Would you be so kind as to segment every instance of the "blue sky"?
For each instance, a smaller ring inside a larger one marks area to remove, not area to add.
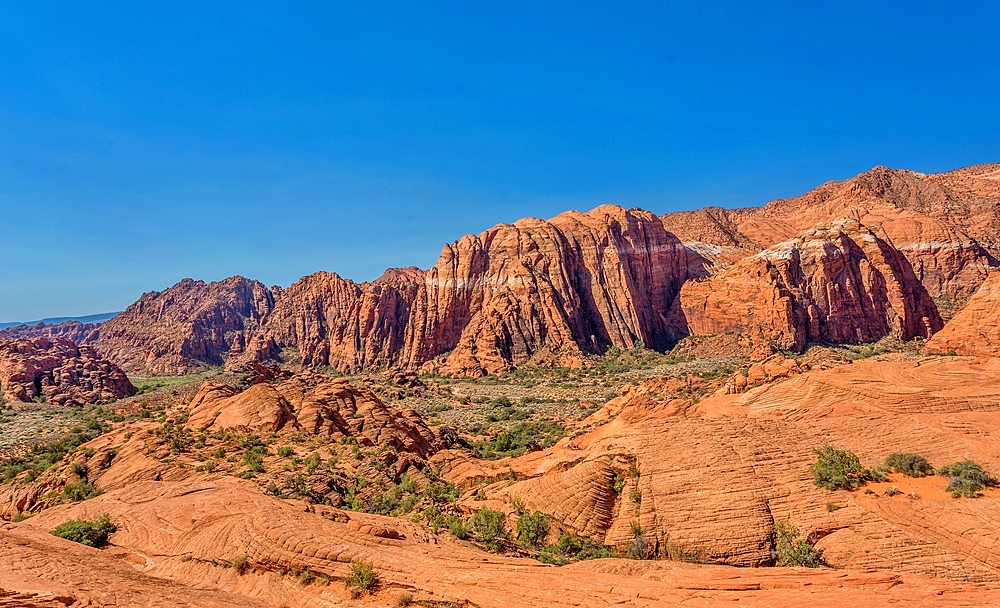
[[[280,3],[55,3],[37,1],[0,3],[0,322],[122,309],[145,291],[165,288],[186,276],[214,281],[237,273],[281,286],[321,269],[359,280],[375,279],[389,265],[432,266],[444,242],[525,216],[544,217],[609,202],[664,212],[707,205],[744,206],[803,192],[828,179],[843,179],[878,164],[931,172],[1000,159],[1000,6],[996,3],[752,3],[748,2],[568,3]]]

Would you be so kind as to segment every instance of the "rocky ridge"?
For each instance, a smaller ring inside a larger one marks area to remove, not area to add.
[[[951,353],[983,357],[1000,357],[1000,283],[1000,271],[993,271],[960,311],[925,345],[925,352],[943,354]]]
[[[79,346],[65,338],[36,337],[29,339],[22,339],[0,342],[0,390],[6,402],[29,402],[38,399],[59,405],[80,405],[104,403],[136,394],[136,390],[125,374],[118,366],[99,356],[91,346]]]

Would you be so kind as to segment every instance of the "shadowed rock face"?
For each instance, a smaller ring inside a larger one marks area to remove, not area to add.
[[[262,283],[233,276],[223,281],[211,283],[186,279],[165,291],[147,293],[123,312],[105,323],[88,337],[88,342],[109,359],[130,372],[161,374],[181,374],[209,366],[222,364],[230,350],[242,351],[244,331],[256,326],[274,306],[274,295]]]
[[[11,402],[30,402],[38,397],[59,405],[81,405],[103,403],[136,394],[136,389],[119,367],[99,356],[92,347],[78,346],[66,338],[36,338],[0,342],[0,387],[4,400]]]
[[[935,306],[904,256],[892,247],[878,231],[866,229],[854,220],[843,218],[830,225],[820,225],[799,237],[743,259],[731,267],[704,280],[688,282],[681,291],[681,307],[691,332],[695,334],[716,334],[735,332],[757,337],[779,348],[801,350],[807,342],[857,343],[872,342],[889,335],[904,339],[928,337],[943,326]]]

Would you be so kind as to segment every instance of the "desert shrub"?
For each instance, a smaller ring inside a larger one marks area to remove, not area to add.
[[[843,507],[833,502],[827,502],[826,504],[826,508],[828,512],[833,512],[842,508]]]
[[[889,454],[886,458],[884,463],[886,467],[897,473],[900,473],[912,477],[920,477],[932,474],[934,470],[928,461],[923,457],[917,454],[911,453],[896,453]]]
[[[556,543],[542,549],[538,556],[539,561],[552,564],[563,565],[572,560],[582,560],[612,557],[618,557],[617,553],[610,547],[599,543],[589,538],[579,538],[563,534]]]
[[[72,520],[59,525],[50,532],[53,535],[91,547],[101,547],[107,544],[109,535],[117,530],[116,526],[110,521],[109,515],[105,514],[92,521],[84,520]]]
[[[650,555],[651,544],[645,535],[643,529],[637,520],[630,523],[630,531],[634,539],[626,552],[626,557],[633,559],[646,559]]]
[[[810,466],[815,485],[830,490],[844,489],[855,490],[859,488],[868,477],[868,473],[862,465],[856,454],[828,446],[824,446],[813,450],[817,457],[817,461]]]
[[[282,446],[277,449],[277,454],[279,457],[288,458],[292,457],[295,453],[294,449],[290,446]]]
[[[498,551],[500,546],[500,541],[506,539],[508,535],[505,525],[504,516],[502,512],[486,508],[476,511],[472,519],[472,526],[475,531],[477,536],[490,550]]]
[[[540,547],[544,542],[549,530],[549,518],[537,510],[529,516],[525,516],[518,519],[517,524],[517,538],[519,543],[524,546],[534,548]]]
[[[35,477],[59,461],[67,454],[76,450],[78,446],[91,440],[107,431],[109,427],[96,417],[88,416],[85,421],[84,427],[76,426],[72,427],[67,435],[58,440],[34,446],[29,453],[0,461],[0,468],[3,472],[2,478],[4,483],[12,481],[21,473],[30,470]]]
[[[439,482],[435,481],[427,485],[422,493],[424,497],[434,503],[452,503],[458,498],[458,491],[454,483],[448,482]]]
[[[416,484],[414,480],[407,476],[403,475],[400,480],[400,484],[399,485],[402,490],[409,493],[416,493],[417,491]]]
[[[400,507],[400,499],[390,491],[375,496],[369,501],[367,510],[368,512],[387,516],[390,515]]]
[[[470,535],[469,529],[463,520],[456,516],[452,515],[445,518],[443,523],[450,533],[457,538],[463,540],[467,539]]]
[[[778,523],[775,527],[775,541],[771,556],[776,565],[789,567],[793,566],[814,568],[822,565],[821,555],[807,540],[800,538],[798,529],[787,523]]]
[[[358,558],[351,562],[350,567],[351,573],[345,582],[349,587],[353,587],[365,592],[374,590],[378,585],[379,577],[372,564],[364,559]]]
[[[951,478],[946,490],[952,493],[953,497],[965,496],[971,498],[975,497],[983,489],[997,485],[997,480],[992,477],[976,462],[969,460],[964,460],[938,469],[937,474]]]
[[[63,498],[68,501],[77,502],[84,501],[99,495],[102,492],[89,483],[85,481],[64,485],[63,492]]]
[[[411,605],[413,601],[413,594],[405,591],[398,594],[395,599],[394,604],[394,608],[404,608]]]
[[[230,561],[230,566],[237,571],[238,574],[242,575],[249,571],[252,567],[246,554],[243,554]]]
[[[493,460],[511,456],[519,456],[524,454],[529,446],[536,446],[543,449],[551,446],[564,436],[564,426],[550,422],[519,422],[506,431],[502,432],[490,441],[480,442],[473,442],[472,451],[476,457]]]
[[[316,578],[315,574],[310,571],[311,570],[306,569],[299,573],[298,580],[301,585],[306,586],[312,583]]]

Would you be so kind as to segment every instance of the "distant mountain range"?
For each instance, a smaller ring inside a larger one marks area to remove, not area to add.
[[[108,320],[118,315],[121,311],[111,312],[82,316],[48,318],[32,321],[23,321],[0,323],[0,329],[25,325],[33,326],[42,323],[48,325],[56,325],[70,321],[77,321],[83,323],[100,323]]]

